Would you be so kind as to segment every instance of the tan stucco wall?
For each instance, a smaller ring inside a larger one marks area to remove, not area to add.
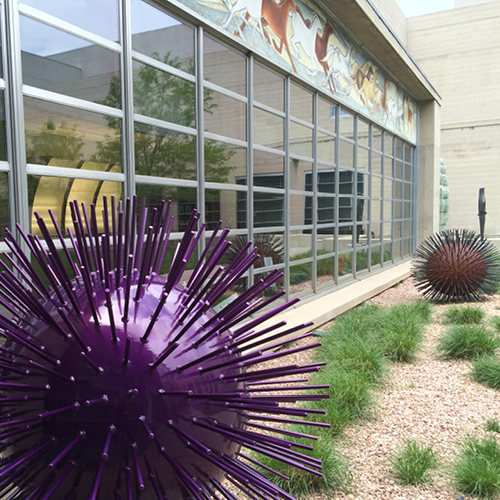
[[[445,160],[448,175],[450,209],[448,227],[462,227],[478,231],[477,202],[479,188],[486,187],[487,205],[486,234],[491,235],[500,235],[500,180],[499,176],[500,140],[500,100],[498,96],[498,83],[500,76],[500,67],[496,62],[500,56],[500,0],[492,2],[408,19],[408,46],[413,56],[443,97],[441,113],[441,157]]]

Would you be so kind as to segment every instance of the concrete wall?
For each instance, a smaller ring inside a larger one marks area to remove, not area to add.
[[[477,202],[479,188],[485,187],[487,203],[486,233],[491,236],[500,234],[500,184],[498,175],[500,152],[500,100],[498,96],[498,82],[500,78],[500,67],[496,62],[500,56],[500,0],[487,3],[408,19],[408,48],[417,62],[443,97],[441,113],[441,157],[445,160],[448,175],[450,208],[448,227],[462,227],[478,231]]]
[[[393,31],[403,44],[407,45],[407,31],[406,18],[401,10],[395,0],[373,0],[373,3],[388,23]]]

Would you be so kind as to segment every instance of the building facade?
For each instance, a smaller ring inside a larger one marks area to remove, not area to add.
[[[207,229],[197,251],[201,253],[220,219],[230,229],[234,247],[254,240],[263,257],[243,282],[243,287],[276,266],[285,272],[281,286],[287,296],[310,297],[408,260],[420,239],[437,228],[439,176],[439,95],[417,65],[384,16],[395,4],[379,2],[378,7],[369,0],[314,2],[298,0],[184,0],[85,0],[81,2],[45,0],[1,1],[2,69],[0,84],[4,108],[0,149],[1,225],[13,229],[16,223],[37,235],[36,213],[47,217],[48,208],[65,236],[71,225],[68,203],[74,199],[101,207],[103,195],[116,202],[131,195],[146,196],[151,207],[171,198],[177,220],[172,235],[172,250],[180,237],[192,210],[199,207]]]

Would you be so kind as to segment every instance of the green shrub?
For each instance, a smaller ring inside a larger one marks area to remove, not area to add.
[[[496,333],[481,325],[452,325],[438,342],[437,349],[442,353],[448,357],[454,359],[472,359],[484,355],[493,355],[499,344],[499,340]]]
[[[425,446],[420,444],[416,441],[407,441],[404,447],[395,453],[391,459],[392,472],[398,481],[404,484],[410,484],[414,485],[426,482],[428,478],[429,471],[436,466],[437,460],[434,452],[431,446]]]
[[[462,492],[476,496],[490,498],[500,491],[500,448],[497,442],[494,438],[489,438],[481,440],[469,436],[462,445],[458,458],[453,468],[453,476],[458,487]]]
[[[445,324],[460,324],[464,325],[469,324],[480,324],[483,320],[485,316],[485,312],[478,306],[473,306],[463,305],[461,306],[451,306],[445,311],[444,316],[444,320]]]
[[[318,437],[317,442],[306,439],[287,438],[288,440],[314,446],[314,451],[296,450],[302,453],[322,461],[321,477],[302,471],[269,456],[253,454],[253,458],[289,478],[286,480],[263,469],[262,471],[278,486],[290,494],[297,497],[307,497],[319,491],[339,491],[348,493],[351,486],[352,479],[347,460],[336,448],[328,434],[324,434],[309,426],[293,426],[291,430],[311,435],[315,433]]]
[[[474,361],[472,368],[472,377],[479,383],[494,389],[500,389],[500,361],[492,356],[483,356]]]

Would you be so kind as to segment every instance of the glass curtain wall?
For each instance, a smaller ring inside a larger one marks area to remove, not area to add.
[[[158,206],[163,199],[173,199],[176,218],[171,253],[194,208],[199,208],[207,228],[197,251],[202,252],[219,220],[230,229],[234,249],[242,247],[251,239],[259,249],[261,258],[238,285],[240,291],[277,266],[285,275],[275,286],[286,290],[286,296],[311,295],[408,257],[415,248],[415,147],[405,142],[279,70],[225,42],[224,37],[168,12],[168,8],[141,0],[85,0],[63,4],[49,0],[25,0],[20,3],[1,3],[0,124],[0,230],[18,223],[37,234],[36,213],[46,217],[49,207],[63,232],[70,226],[69,203],[73,200],[99,204],[103,194],[117,201],[134,194],[147,197],[149,205]],[[2,69],[4,60],[13,61],[6,72]]]

